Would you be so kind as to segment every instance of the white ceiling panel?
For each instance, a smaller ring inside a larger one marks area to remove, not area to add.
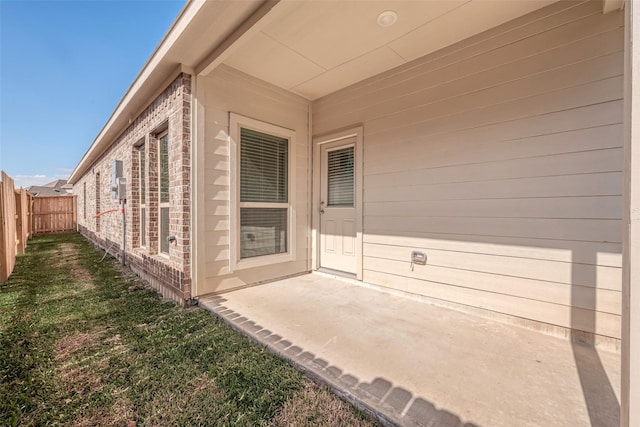
[[[435,20],[424,25],[391,42],[388,45],[408,61],[410,61],[465,39],[550,4],[556,0],[521,0],[515,1],[493,0],[474,0],[461,7],[457,8]]]
[[[285,16],[264,29],[265,33],[328,70],[385,45],[411,31],[466,3],[469,0],[429,1],[395,1],[344,1],[336,2],[322,1],[298,2]],[[382,27],[377,24],[378,14],[388,10],[394,10],[398,15],[397,23],[389,27]]]
[[[252,41],[241,47],[228,58],[226,63],[230,66],[281,87],[289,89],[301,83],[309,80],[323,73],[325,70],[294,51],[262,33],[258,33]]]
[[[244,72],[313,100],[462,40],[555,2],[555,0],[422,0],[408,1],[386,0],[336,1],[297,1],[283,0],[274,8],[275,12],[263,18],[263,25],[257,35],[236,49],[225,63]],[[378,14],[388,10],[396,11],[398,18],[394,25],[382,28],[377,22]]]
[[[341,65],[297,86],[293,87],[293,91],[308,99],[315,99],[380,73],[381,69],[387,70],[403,64],[405,61],[392,50],[385,46],[368,53]]]

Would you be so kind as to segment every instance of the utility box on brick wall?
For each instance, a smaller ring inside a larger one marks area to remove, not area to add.
[[[123,162],[120,160],[112,160],[112,179],[111,183],[112,199],[116,200],[120,199],[119,194],[119,190],[118,179],[123,176]]]
[[[122,177],[118,177],[120,178],[117,178],[117,191],[115,197],[116,199],[121,200],[125,200],[126,198],[126,178]]]

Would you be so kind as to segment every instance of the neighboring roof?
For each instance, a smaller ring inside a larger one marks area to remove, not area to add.
[[[43,187],[58,188],[58,189],[63,188],[63,186],[67,185],[67,180],[61,179],[59,179],[43,185]]]
[[[39,186],[31,186],[26,189],[31,194],[35,196],[43,197],[48,196],[66,196],[71,195],[72,190],[73,186],[67,183],[67,180],[59,179],[46,184]]]
[[[73,196],[70,192],[65,189],[48,187],[44,186],[32,186],[27,188],[27,191],[34,196],[38,197],[53,196]]]

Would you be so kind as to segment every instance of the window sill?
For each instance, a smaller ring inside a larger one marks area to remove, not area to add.
[[[232,271],[252,268],[271,265],[288,262],[294,261],[293,253],[282,253],[284,254],[268,255],[260,256],[249,258],[242,259],[234,264],[232,267]]]
[[[148,251],[146,247],[134,247],[132,253],[135,255],[148,255]]]

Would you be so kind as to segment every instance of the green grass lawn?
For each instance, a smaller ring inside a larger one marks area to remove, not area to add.
[[[130,272],[121,269],[77,234],[40,237],[30,241],[27,253],[18,257],[13,275],[8,282],[0,285],[0,425],[41,425],[46,424],[89,425],[358,425],[367,426],[375,424],[322,387],[317,386],[283,360],[235,332],[209,313],[196,307],[185,309],[161,300],[156,292],[147,288]]]

